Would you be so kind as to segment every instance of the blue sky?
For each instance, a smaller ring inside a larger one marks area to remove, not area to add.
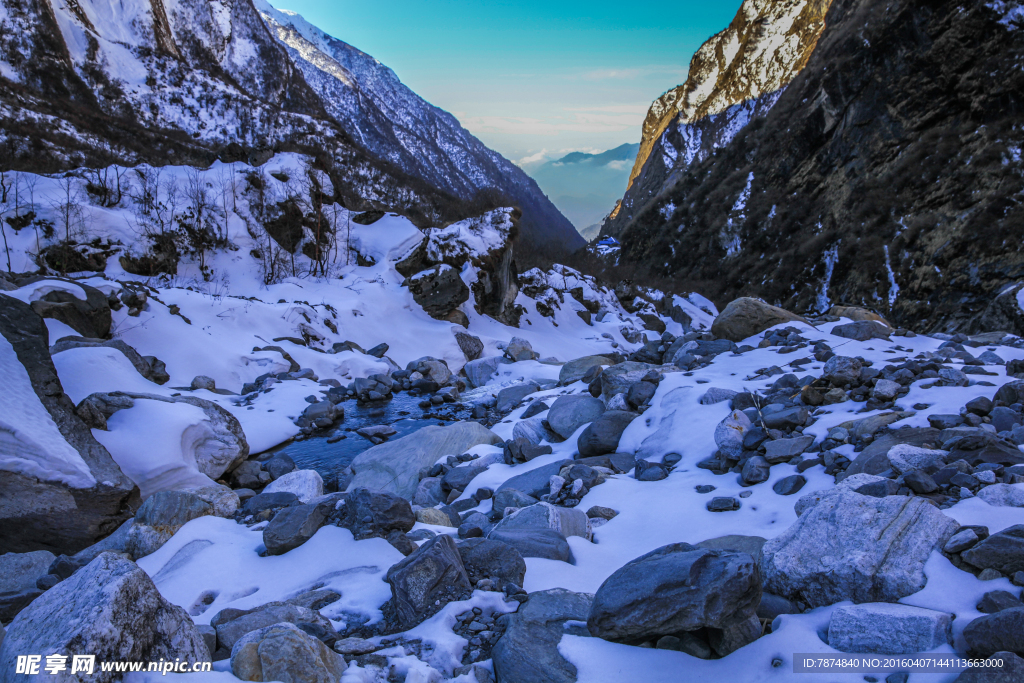
[[[541,154],[549,158],[574,150],[600,151],[640,140],[640,125],[651,101],[666,90],[684,81],[692,53],[710,36],[726,27],[740,6],[741,0],[681,0],[636,3],[590,1],[530,0],[381,0],[270,0],[278,8],[296,11],[323,30],[371,55],[394,70],[400,79],[425,99],[457,116],[465,127],[504,156],[517,161]]]

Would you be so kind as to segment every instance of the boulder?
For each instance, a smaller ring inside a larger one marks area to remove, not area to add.
[[[972,654],[979,657],[989,657],[1000,651],[1024,652],[1024,606],[1008,609],[974,619],[964,628],[963,635]]]
[[[327,516],[323,507],[313,504],[306,504],[282,509],[274,516],[263,532],[263,542],[269,555],[281,555],[301,545],[311,538],[327,522]]]
[[[5,408],[0,418],[0,428],[6,435],[0,448],[0,552],[24,552],[39,550],[71,554],[89,546],[117,529],[140,503],[138,490],[75,412],[73,403],[64,393],[49,353],[47,327],[31,307],[9,296],[0,296],[0,386],[4,386]]]
[[[505,355],[513,361],[523,361],[536,359],[539,356],[533,351],[532,346],[529,341],[518,337],[513,337],[505,349]]]
[[[389,492],[407,499],[414,497],[419,481],[419,471],[433,465],[444,456],[461,454],[473,447],[481,444],[498,445],[502,443],[501,438],[477,422],[467,421],[444,426],[432,426],[423,428],[410,435],[375,446],[356,456],[351,465],[355,475],[349,489],[361,487]]]
[[[534,382],[528,382],[503,388],[498,392],[496,400],[496,410],[500,413],[505,413],[510,411],[517,407],[527,395],[537,392],[540,388],[538,384]]]
[[[977,497],[989,504],[993,506],[1020,507],[1024,507],[1024,485],[1018,484],[1013,485],[1000,483],[984,487],[977,493]]]
[[[21,282],[22,287],[31,284],[36,284],[40,293],[46,289],[51,289],[31,303],[32,310],[42,318],[50,318],[64,323],[84,337],[104,339],[110,336],[110,330],[112,322],[109,300],[100,290],[77,281],[67,281],[70,285],[61,286],[57,278],[44,278],[40,277]],[[52,288],[39,284],[41,280],[53,280],[57,286]],[[84,299],[76,294],[80,291],[85,293]]]
[[[797,502],[799,519],[785,531],[765,544],[760,567],[766,591],[816,607],[848,600],[856,602],[894,602],[923,588],[926,582],[924,565],[932,551],[941,549],[957,529],[957,523],[922,498],[899,496],[877,498],[863,495],[842,487],[823,492],[812,493]]]
[[[8,553],[0,556],[0,622],[9,623],[16,614],[42,593],[41,589],[37,587],[37,580],[49,573],[49,568],[55,559],[54,554],[41,550],[25,553]]]
[[[828,628],[828,645],[842,652],[897,655],[930,651],[940,646],[953,644],[951,626],[953,614],[908,605],[884,603],[867,603],[838,607],[833,611]]]
[[[503,509],[498,507],[498,501],[503,490],[513,490],[534,498],[538,498],[548,493],[550,477],[554,475],[558,475],[562,467],[573,461],[564,460],[535,468],[522,474],[511,477],[501,484],[495,494],[495,509]]]
[[[580,457],[588,457],[602,455],[616,452],[621,435],[632,421],[637,417],[636,413],[620,410],[607,410],[583,431],[577,441],[578,452]]]
[[[789,461],[806,451],[814,442],[814,436],[802,436],[794,438],[780,439],[765,442],[765,457],[768,463],[773,465]]]
[[[407,286],[415,302],[420,305],[427,314],[436,319],[443,320],[452,312],[469,299],[470,290],[461,277],[460,271],[446,264],[441,264],[412,275],[403,284]]]
[[[856,358],[836,355],[830,358],[824,365],[822,373],[822,378],[839,387],[858,383],[863,365],[860,359]]]
[[[731,399],[739,393],[733,390],[712,387],[703,394],[699,400],[700,405],[712,405]]]
[[[446,603],[466,599],[471,594],[472,588],[457,547],[451,536],[439,535],[426,542],[410,555],[388,570],[386,577],[392,592],[392,599],[385,607],[385,615],[397,630],[408,630],[439,611]]]
[[[457,343],[464,355],[467,361],[474,361],[480,357],[484,349],[484,345],[480,338],[469,334],[461,330],[455,329],[454,333]]]
[[[195,493],[186,491],[161,491],[149,497],[139,509],[135,517],[135,523],[129,530],[125,544],[125,550],[137,560],[154,552],[164,545],[184,524],[199,517],[212,515],[215,507]]]
[[[76,655],[95,655],[96,661],[180,661],[193,663],[210,661],[210,654],[202,636],[184,609],[172,604],[162,597],[148,575],[133,562],[116,553],[106,552],[46,592],[20,613],[8,627],[0,648],[0,671],[15,672],[17,656],[32,653],[44,654],[56,652],[69,657]],[[99,671],[98,663],[94,675],[64,676],[62,680],[110,683],[121,678],[121,673]]]
[[[779,324],[789,322],[807,322],[804,318],[788,311],[768,304],[758,299],[743,297],[730,302],[714,320],[711,330],[715,337],[727,339],[737,343]]]
[[[294,493],[302,503],[307,503],[323,495],[323,481],[319,473],[314,470],[297,470],[288,473],[274,481],[265,488],[263,493]]]
[[[499,365],[511,363],[512,362],[502,356],[491,356],[472,360],[465,365],[463,369],[466,375],[467,381],[469,388],[476,388],[485,385],[495,373]]]
[[[231,671],[235,677],[244,681],[301,681],[305,683],[337,683],[346,669],[345,659],[322,642],[289,623],[277,623],[248,633],[236,643],[231,652]]]
[[[756,455],[747,459],[743,466],[741,474],[741,480],[744,486],[751,486],[766,481],[770,476],[770,463],[762,456]]]
[[[619,394],[626,394],[634,384],[640,381],[653,370],[660,371],[662,366],[633,361],[626,361],[606,368],[599,376],[601,387],[601,397],[607,402]]]
[[[467,465],[453,468],[442,478],[442,491],[446,494],[452,491],[463,491],[467,488],[474,478],[488,469],[486,466],[479,466]]]
[[[394,531],[404,533],[410,531],[415,524],[415,517],[408,501],[390,493],[358,487],[349,491],[346,497],[339,525],[350,530],[356,540],[378,537],[384,538]]]
[[[940,439],[940,431],[932,428],[908,428],[888,431],[879,436],[860,453],[856,457],[844,473],[839,476],[839,480],[852,475],[861,473],[878,475],[890,469],[891,465],[887,455],[892,448],[900,444],[905,444],[912,447],[920,448],[927,444],[934,446]]]
[[[522,587],[525,577],[526,565],[520,552],[507,543],[489,538],[472,538],[458,542],[458,551],[470,581],[474,585],[479,581],[486,578],[494,579],[497,586],[502,587],[508,582]]]
[[[573,632],[566,629],[569,623],[585,621],[590,613],[592,596],[557,588],[529,594],[529,599],[518,611],[501,617],[506,627],[504,634],[493,647],[492,656],[497,683],[577,683],[577,669],[559,653],[558,646],[564,634]]]
[[[534,528],[516,529],[508,528],[504,529],[494,528],[488,534],[489,539],[502,542],[514,548],[523,557],[535,557],[573,563],[573,558],[570,547],[565,537],[560,533],[551,529],[540,529]]]
[[[557,506],[544,502],[540,502],[525,508],[521,508],[503,518],[495,527],[495,531],[510,530],[527,530],[548,529],[558,532],[564,537],[577,536],[590,540],[592,533],[589,521],[585,513],[577,508],[568,508]]]
[[[773,486],[773,491],[778,494],[785,496],[792,495],[800,491],[807,481],[803,475],[795,474],[797,475],[791,475],[777,481]]]
[[[744,412],[738,410],[734,410],[717,425],[714,434],[716,444],[721,452],[730,458],[737,459],[743,454],[743,438],[751,428],[751,421]]]
[[[961,553],[962,559],[971,565],[980,569],[994,569],[1007,576],[1011,576],[1018,571],[1024,571],[1024,525],[1015,525],[991,535],[969,549]]]
[[[881,339],[888,340],[893,330],[887,326],[872,320],[865,320],[836,326],[832,329],[831,334],[841,337],[861,342],[873,339]]]
[[[606,410],[605,405],[601,400],[585,394],[571,394],[558,397],[551,405],[547,417],[550,428],[564,439],[571,437],[580,426],[597,420]]]
[[[50,347],[51,356],[71,349],[104,347],[114,349],[122,353],[143,377],[157,384],[165,384],[169,379],[163,363],[152,357],[143,357],[132,347],[120,339],[107,340],[79,337],[67,337],[59,340]]]
[[[1001,651],[993,654],[987,662],[965,670],[953,683],[1018,683],[1024,679],[1024,659],[1012,652]],[[1016,303],[1016,297],[1012,297],[1013,302]]]
[[[593,368],[603,366],[609,366],[614,364],[615,360],[606,356],[596,355],[580,357],[570,361],[562,366],[559,373],[559,385],[567,385],[580,380]]]
[[[251,609],[243,610],[228,608],[217,614],[211,621],[211,625],[215,627],[219,644],[228,649],[233,649],[236,643],[250,632],[279,623],[288,623],[330,636],[337,637],[334,629],[330,622],[315,609],[285,602],[275,601]]]
[[[755,615],[762,591],[758,566],[750,555],[723,550],[710,550],[683,543],[678,543],[659,548],[628,563],[612,574],[597,591],[587,623],[590,634],[604,639],[621,642],[637,642],[685,631],[695,631],[703,628],[724,630],[747,621]]]

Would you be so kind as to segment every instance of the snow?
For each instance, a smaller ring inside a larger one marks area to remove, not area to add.
[[[62,482],[73,488],[90,488],[97,483],[88,466],[77,451],[65,440],[49,413],[39,400],[26,370],[19,360],[13,347],[7,339],[0,335],[0,384],[3,388],[2,410],[0,410],[0,470],[37,478],[41,480]]]
[[[896,281],[894,273],[890,263],[888,245],[884,245],[885,260],[885,264],[890,286],[888,296],[888,301],[890,308],[895,304],[900,288]]]
[[[838,255],[839,241],[824,252],[823,258],[825,266],[825,276],[822,283],[821,290],[817,297],[816,304],[816,308],[819,313],[824,313],[828,311],[831,306],[828,291],[835,265],[838,259]]]

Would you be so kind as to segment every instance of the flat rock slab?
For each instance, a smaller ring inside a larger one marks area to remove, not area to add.
[[[882,654],[909,654],[929,651],[944,644],[952,645],[951,614],[907,605],[884,603],[868,603],[839,607],[831,615],[828,632],[828,644],[841,652]]]

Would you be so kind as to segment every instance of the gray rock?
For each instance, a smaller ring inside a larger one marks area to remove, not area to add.
[[[398,630],[407,630],[433,615],[449,602],[466,599],[472,593],[472,587],[455,543],[449,535],[440,535],[426,542],[410,555],[388,570],[386,577],[392,592],[392,601],[386,605],[386,615]]]
[[[584,377],[588,371],[597,366],[605,366],[614,364],[614,359],[599,355],[593,355],[591,356],[586,356],[572,360],[562,366],[559,373],[559,385],[566,385],[578,381]]]
[[[552,404],[547,415],[547,420],[551,428],[564,439],[571,437],[578,428],[599,418],[605,411],[605,405],[601,400],[588,395],[580,394],[572,394],[558,397]]]
[[[747,554],[754,558],[755,562],[759,560],[766,539],[762,537],[731,534],[704,540],[696,544],[697,547],[713,550],[725,550]]]
[[[999,406],[992,409],[990,415],[993,426],[997,432],[1011,431],[1016,426],[1021,424],[1022,420],[1021,414],[1016,412],[1005,406]]]
[[[657,389],[657,385],[651,382],[645,381],[640,381],[632,385],[626,395],[626,402],[630,408],[639,408],[649,403],[656,393]]]
[[[880,323],[870,320],[859,321],[837,326],[832,329],[831,334],[848,339],[859,341],[867,341],[871,339],[881,339],[888,340],[891,333],[892,329]]]
[[[742,411],[734,410],[717,425],[714,434],[715,442],[721,452],[730,458],[737,459],[743,454],[743,438],[751,428],[751,421]]]
[[[706,510],[713,512],[722,512],[739,510],[741,506],[740,501],[734,498],[728,497],[715,497],[706,504]]]
[[[513,428],[512,436],[512,440],[521,443],[527,443],[535,446],[540,444],[544,441],[554,442],[558,442],[563,439],[555,433],[544,426],[545,418],[535,417],[518,421]]]
[[[502,356],[491,356],[472,360],[465,365],[463,369],[466,374],[467,383],[470,388],[476,388],[485,385],[495,373],[499,365],[511,363],[512,362]]]
[[[654,463],[641,459],[636,461],[635,466],[634,477],[639,481],[659,481],[667,478],[669,473],[668,468],[658,463]]]
[[[920,494],[926,494],[931,493],[937,490],[938,486],[934,480],[928,475],[921,471],[915,470],[904,475],[904,484],[914,492]]]
[[[216,385],[215,380],[207,376],[200,375],[193,378],[190,385],[190,389],[194,391],[199,390],[203,390],[212,391],[216,389]]]
[[[766,591],[816,607],[848,600],[859,602],[893,602],[923,588],[926,582],[924,565],[933,550],[943,547],[956,530],[958,524],[922,498],[898,496],[879,498],[865,496],[843,488],[809,494],[798,502],[798,520],[785,531],[765,545],[760,565]]]
[[[248,633],[236,643],[231,652],[231,672],[238,678],[245,681],[302,681],[306,683],[338,683],[346,667],[344,658],[330,649],[324,643],[289,623],[276,623]]]
[[[986,593],[979,602],[976,607],[979,612],[991,614],[1008,609],[1024,607],[1019,599],[1009,592],[1004,590],[997,590]]]
[[[661,366],[641,362],[627,361],[607,368],[600,374],[602,397],[606,402],[618,394],[626,394],[633,385],[641,380],[652,370],[660,370]]]
[[[762,634],[763,626],[755,614],[743,621],[720,629],[707,628],[708,641],[711,647],[718,656],[723,657],[756,640]]]
[[[619,410],[608,410],[586,428],[581,434],[577,441],[577,446],[580,457],[588,457],[614,453],[617,449],[621,435],[638,414]]]
[[[526,382],[521,384],[510,386],[502,389],[497,393],[496,408],[499,413],[506,413],[517,407],[527,395],[537,392],[540,388],[538,384],[534,382]]]
[[[495,527],[495,531],[510,530],[526,530],[549,529],[557,532],[565,537],[578,536],[590,540],[592,532],[588,518],[581,509],[555,506],[545,502],[541,502],[518,510],[504,517]]]
[[[549,529],[502,529],[494,528],[487,534],[489,539],[502,542],[514,548],[524,557],[534,557],[561,561],[569,563],[573,563],[573,555],[565,537],[556,531]]]
[[[825,363],[822,373],[822,378],[827,380],[836,386],[841,387],[858,383],[863,365],[859,359],[850,357],[840,356],[834,356]]]
[[[533,351],[532,346],[529,341],[518,337],[513,337],[506,347],[505,352],[506,356],[515,361],[533,360],[539,356]]]
[[[963,529],[954,534],[944,546],[943,551],[950,554],[962,552],[972,547],[978,543],[980,539],[973,529]]]
[[[510,507],[519,508],[530,506],[538,502],[537,499],[513,488],[500,488],[495,493],[492,500],[492,508],[499,516],[503,516],[505,509]]]
[[[550,477],[554,475],[558,475],[562,467],[574,461],[564,460],[535,468],[524,473],[507,479],[498,489],[495,494],[496,500],[503,490],[509,489],[517,491],[534,498],[538,498],[548,493]]]
[[[442,490],[440,477],[426,477],[419,482],[412,500],[412,504],[428,508],[436,506],[445,500]]]
[[[470,289],[461,278],[460,271],[446,264],[440,264],[408,277],[403,284],[407,286],[415,302],[420,305],[427,314],[436,319],[443,320],[453,311],[470,298]]]
[[[966,670],[953,683],[1018,683],[1024,679],[1024,660],[1013,652],[1001,651],[993,654],[989,662]]]
[[[195,493],[184,491],[161,491],[150,496],[141,506],[135,517],[135,524],[129,529],[125,543],[125,550],[137,560],[156,551],[165,543],[185,524],[193,519],[214,514],[214,507]]]
[[[784,429],[786,430],[805,425],[809,416],[808,409],[801,407],[793,407],[770,413],[763,414],[762,419],[765,426],[769,429]]]
[[[964,628],[963,635],[971,652],[976,656],[988,657],[1000,651],[1024,652],[1024,606],[1005,610],[974,619]]]
[[[459,330],[454,331],[456,341],[463,353],[467,361],[471,361],[479,359],[484,349],[484,345],[480,338]]]
[[[927,444],[934,446],[940,441],[940,431],[932,428],[908,428],[885,432],[877,438],[855,458],[845,472],[837,479],[841,480],[845,477],[860,473],[878,475],[890,469],[891,465],[887,455],[893,447],[902,444],[920,448]]]
[[[585,621],[590,611],[592,596],[559,588],[530,594],[529,599],[517,612],[501,617],[506,625],[505,633],[493,647],[492,656],[497,683],[576,683],[578,670],[559,653],[558,646],[565,632],[566,623]]]
[[[153,357],[143,357],[132,347],[120,339],[102,340],[103,339],[77,338],[63,338],[54,343],[50,348],[51,356],[69,350],[79,348],[95,348],[100,347],[111,348],[121,352],[142,376],[158,384],[164,384],[170,379],[165,371],[159,370],[164,364]],[[152,362],[146,358],[151,358]]]
[[[487,467],[481,467],[470,465],[452,468],[442,479],[442,491],[446,493],[452,491],[464,491],[474,478],[487,470]]]
[[[773,486],[773,491],[778,494],[785,496],[792,495],[800,491],[806,483],[807,479],[803,476],[798,474],[796,475],[791,475],[777,481]]]
[[[770,475],[770,465],[764,457],[758,455],[750,457],[743,466],[741,476],[742,483],[747,486],[754,485],[766,481]]]
[[[785,310],[768,304],[758,299],[743,297],[730,302],[714,320],[711,331],[716,337],[730,340],[737,343],[779,324],[793,321],[806,322],[804,318]]]
[[[255,495],[247,500],[241,509],[243,515],[255,515],[264,510],[281,508],[299,504],[298,498],[294,493],[288,492],[280,492],[278,493],[263,493]]]
[[[458,551],[470,581],[474,585],[479,581],[486,578],[494,579],[497,586],[501,587],[510,582],[518,586],[523,586],[526,570],[526,564],[518,550],[506,543],[494,539],[472,538],[458,542]]]
[[[877,603],[867,603],[839,607],[833,611],[828,628],[828,645],[842,652],[881,654],[908,654],[929,651],[944,644],[953,645],[951,627],[953,614],[901,604]]]
[[[962,552],[961,557],[970,564],[980,569],[994,569],[1007,576],[1012,576],[1015,572],[1024,571],[1024,525],[1014,525],[992,535],[978,543],[968,550]]]
[[[591,635],[612,641],[633,642],[684,631],[693,631],[703,628],[725,629],[743,622],[754,616],[761,596],[761,583],[757,565],[750,555],[722,550],[710,550],[682,543],[662,547],[628,563],[612,574],[597,591],[587,622]]]
[[[796,603],[781,597],[768,593],[762,593],[761,601],[757,609],[757,614],[758,618],[773,620],[778,616],[782,614],[797,614],[801,611]]]
[[[295,494],[301,502],[307,503],[314,499],[323,495],[323,481],[320,475],[314,470],[297,470],[286,474],[272,482],[264,489],[264,493],[290,492]]]
[[[48,551],[35,551],[27,553],[8,553],[0,556],[0,622],[9,622],[23,609],[44,592],[37,585],[37,581],[49,573],[49,568],[56,557]]]
[[[714,387],[712,387],[703,394],[699,400],[701,405],[711,405],[732,399],[738,392],[731,390]]]
[[[977,494],[978,498],[993,506],[1020,507],[1024,507],[1024,487],[1000,483],[984,487]],[[980,471],[976,476],[983,474]]]
[[[316,505],[308,504],[281,509],[273,518],[263,532],[263,542],[269,555],[281,555],[301,545],[310,539],[327,522],[327,517],[322,508]]]
[[[215,627],[220,645],[231,650],[247,634],[274,624],[285,623],[309,628],[309,630],[337,636],[331,623],[314,609],[298,605],[278,601],[268,603],[248,610],[224,609],[211,620],[211,625]]]
[[[795,438],[779,439],[765,442],[765,457],[769,464],[775,464],[787,462],[806,451],[814,442],[814,436],[803,436]]]
[[[202,636],[185,611],[162,597],[148,575],[133,562],[115,553],[105,552],[67,579],[50,589],[15,617],[0,645],[0,670],[14,673],[17,656],[29,653],[59,653],[70,657],[74,655],[95,655],[97,661],[140,661],[177,660],[192,663],[210,661],[210,654]],[[121,675],[114,672],[101,672],[97,663],[94,675],[61,676],[64,681],[97,681],[108,683],[120,679]]]
[[[885,379],[878,379],[873,387],[872,392],[873,397],[882,401],[891,401],[896,398],[901,388],[900,384],[894,381]]]
[[[389,492],[407,499],[415,495],[419,481],[419,470],[432,466],[444,456],[462,454],[479,444],[500,445],[503,441],[490,430],[476,422],[468,421],[455,423],[445,427],[435,426],[425,427],[408,436],[375,446],[356,456],[351,465],[355,475],[349,489],[360,487]]]
[[[350,530],[356,540],[378,537],[384,538],[394,531],[404,533],[410,531],[415,524],[415,516],[408,501],[390,493],[358,487],[349,491],[346,497],[339,525]]]

